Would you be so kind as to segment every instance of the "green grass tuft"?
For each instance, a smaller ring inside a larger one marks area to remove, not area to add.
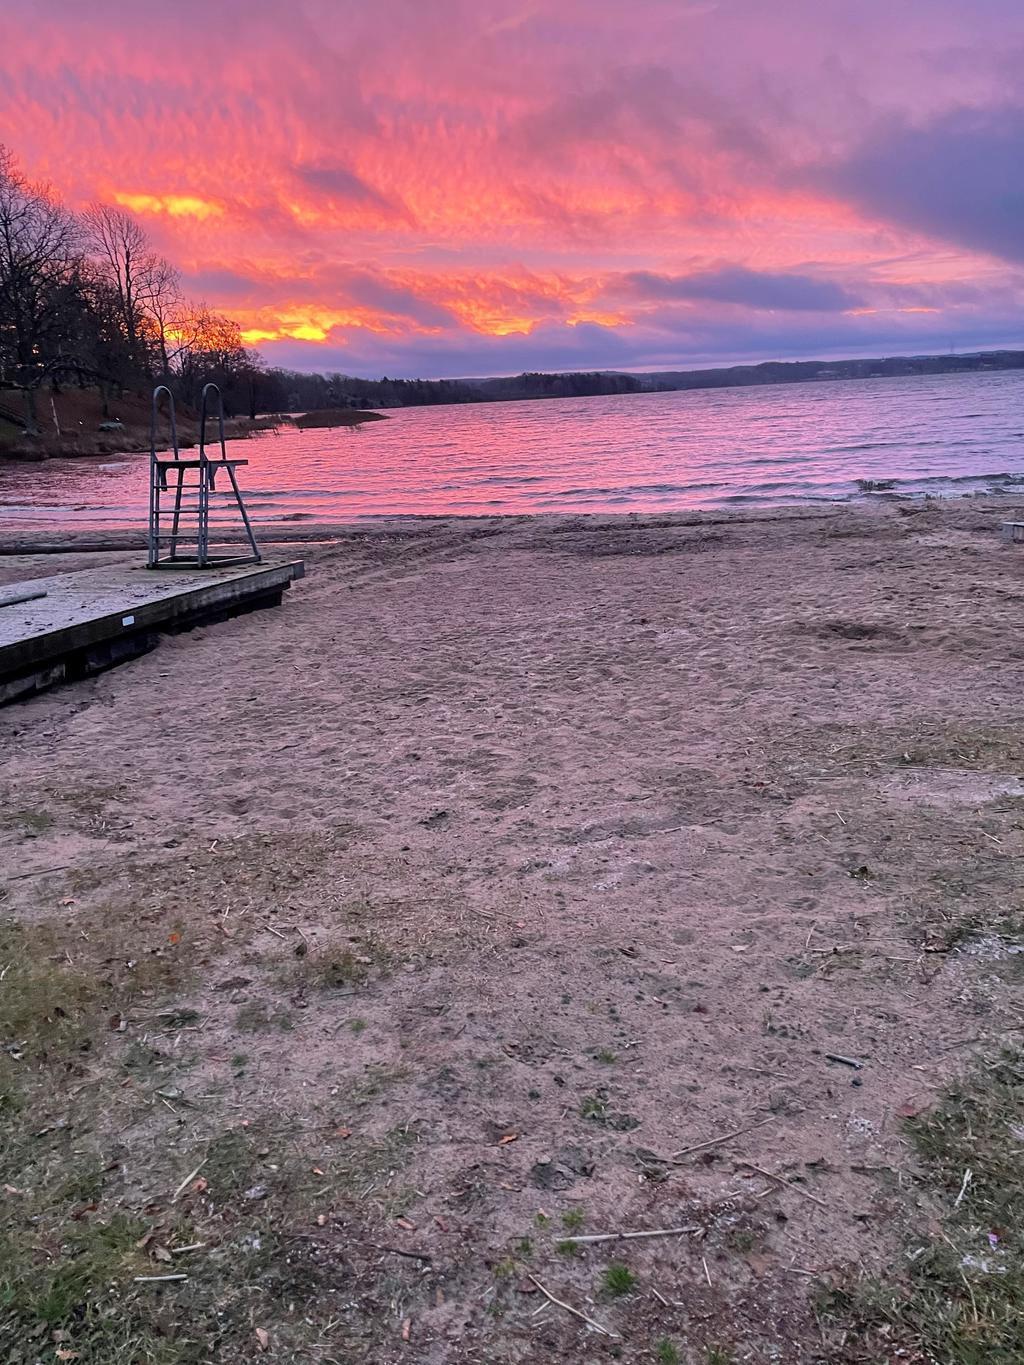
[[[613,1296],[622,1296],[631,1292],[636,1284],[636,1277],[628,1267],[621,1263],[611,1263],[605,1270],[603,1278],[603,1286],[606,1292]]]

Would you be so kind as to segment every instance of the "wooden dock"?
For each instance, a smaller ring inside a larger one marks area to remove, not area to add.
[[[61,682],[77,679],[137,656],[156,646],[160,635],[261,607],[278,605],[292,581],[305,576],[302,559],[222,568],[163,571],[123,565],[90,569],[11,584],[0,589],[0,705]]]

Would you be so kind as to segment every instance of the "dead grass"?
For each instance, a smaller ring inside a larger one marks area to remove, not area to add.
[[[391,964],[391,955],[379,941],[359,938],[342,942],[330,941],[309,947],[304,943],[298,945],[286,972],[287,980],[301,991],[314,990],[333,991],[365,985],[373,975],[385,973]]]
[[[1024,760],[1024,731],[1019,721],[998,724],[942,725],[893,728],[877,727],[869,732],[861,731],[831,745],[831,758],[843,764],[862,763],[893,768],[953,768],[960,770],[1017,775]]]
[[[43,1061],[55,1053],[88,1050],[96,1033],[108,1027],[117,1028],[121,1014],[137,1003],[172,989],[182,989],[192,973],[181,944],[181,935],[173,932],[166,943],[137,940],[130,948],[139,956],[127,957],[123,937],[111,928],[89,935],[82,926],[77,933],[48,924],[27,927],[10,922],[0,925],[0,1044],[8,1066],[24,1059]]]

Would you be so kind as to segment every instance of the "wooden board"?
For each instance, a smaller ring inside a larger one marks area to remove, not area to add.
[[[305,575],[302,559],[219,568],[164,571],[124,565],[95,568],[17,583],[19,593],[41,592],[44,596],[0,608],[0,704],[57,682],[83,676],[153,648],[161,632],[186,628],[203,621],[277,603],[292,581]]]

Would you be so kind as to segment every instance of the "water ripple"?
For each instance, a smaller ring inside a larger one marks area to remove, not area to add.
[[[861,497],[1008,490],[1019,487],[1023,468],[1024,372],[935,376],[398,410],[361,430],[286,430],[248,443],[245,483],[255,521],[292,517],[333,521],[380,515],[666,510],[741,505],[784,505]],[[84,526],[142,525],[147,501],[147,457],[125,456],[0,466],[0,526]]]

